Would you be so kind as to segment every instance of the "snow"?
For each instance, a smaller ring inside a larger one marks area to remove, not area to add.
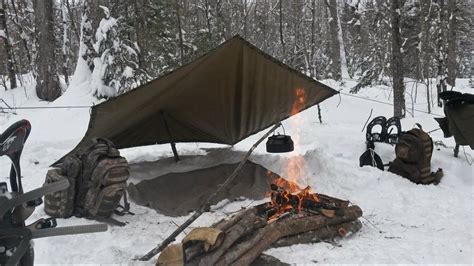
[[[289,158],[297,156],[305,161],[300,181],[302,185],[309,184],[318,192],[349,200],[361,207],[364,212],[362,229],[357,233],[335,244],[321,243],[272,249],[265,252],[289,263],[299,264],[326,263],[331,264],[354,263],[473,263],[473,169],[467,162],[474,154],[468,147],[461,149],[459,158],[453,158],[454,139],[444,139],[441,131],[432,132],[433,141],[443,141],[449,148],[440,147],[434,150],[432,161],[432,171],[443,167],[444,176],[440,184],[427,186],[416,185],[401,177],[369,167],[358,167],[358,158],[365,148],[365,135],[361,130],[371,110],[374,116],[383,115],[390,117],[394,108],[388,104],[376,103],[344,94],[330,98],[321,104],[323,124],[318,123],[317,108],[311,108],[283,122],[287,133],[295,137],[295,132],[299,132],[300,146],[292,153],[276,155],[265,153],[265,145],[259,145],[250,159],[275,172],[283,174]],[[35,240],[35,259],[37,264],[100,264],[111,263],[132,264],[134,258],[144,254],[159,243],[188,218],[185,217],[172,218],[159,214],[152,210],[132,203],[133,216],[115,217],[128,224],[124,227],[111,227],[104,233],[46,238]],[[77,144],[87,129],[90,109],[69,109],[16,110],[18,114],[0,114],[0,129],[4,130],[10,124],[26,117],[32,124],[31,134],[26,143],[22,158],[23,183],[27,191],[42,185],[48,167]],[[183,159],[177,163],[163,164],[162,173],[186,171],[227,162],[238,162],[263,131],[231,147],[212,144],[178,143],[177,147]],[[52,103],[41,102],[34,94],[34,84],[10,91],[0,90],[0,97],[13,106],[43,106],[90,105],[99,102],[87,93],[87,84],[80,75],[73,78],[74,83],[61,98]],[[156,145],[120,151],[131,163],[172,157],[169,145]],[[229,203],[223,202],[213,207],[213,212],[205,214],[189,227],[206,226],[240,209],[258,203],[247,200]],[[415,111],[414,116],[402,120],[403,130],[408,130],[418,121],[426,130],[438,128],[433,115]],[[377,86],[362,89],[358,96],[389,103],[391,95],[390,88],[385,86]],[[376,143],[376,151],[385,163],[394,159],[394,149],[391,145]],[[96,222],[78,218],[58,219],[58,226],[65,226],[94,223]],[[9,162],[6,157],[0,157],[0,182],[7,181]],[[345,93],[356,84],[348,79],[341,88],[336,81],[326,80],[326,84]],[[419,89],[417,110],[426,110],[425,89]],[[467,80],[456,80],[458,90],[474,93]],[[46,216],[41,206],[34,213],[29,222]],[[442,110],[433,106],[433,114],[443,114]],[[294,127],[295,121],[299,121],[299,127]],[[197,157],[188,157],[183,155],[200,155]],[[140,181],[132,177],[130,182]],[[432,81],[434,94],[436,87]],[[411,99],[407,93],[407,102]]]

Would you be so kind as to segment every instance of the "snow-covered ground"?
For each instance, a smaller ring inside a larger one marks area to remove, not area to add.
[[[435,148],[432,160],[432,170],[443,168],[444,176],[439,186],[428,186],[416,185],[401,177],[369,167],[360,168],[358,158],[365,149],[365,134],[361,130],[371,110],[374,116],[381,115],[389,117],[393,114],[393,106],[344,95],[336,96],[321,103],[323,123],[318,123],[317,108],[311,108],[284,122],[287,133],[291,135],[299,134],[299,145],[293,153],[277,155],[265,153],[264,144],[257,148],[251,159],[277,173],[286,175],[285,165],[291,157],[303,157],[305,164],[300,170],[300,184],[310,185],[318,192],[349,200],[363,209],[363,228],[357,233],[341,241],[337,245],[322,243],[273,249],[266,252],[286,262],[298,264],[325,263],[473,263],[473,230],[474,226],[473,191],[473,168],[471,164],[474,153],[469,147],[461,148],[459,158],[454,158],[452,148],[455,144],[453,139],[444,139],[440,130],[431,134],[434,141],[441,140],[450,148]],[[121,263],[136,263],[133,259],[143,254],[159,243],[188,217],[173,218],[160,215],[153,210],[132,204],[132,210],[136,215],[116,218],[129,223],[124,227],[110,227],[106,233],[40,239],[35,241],[36,263],[47,264]],[[26,144],[22,158],[23,183],[26,191],[42,185],[49,165],[73,148],[86,132],[89,116],[89,109],[70,108],[62,109],[16,110],[17,114],[0,114],[0,131],[12,123],[24,118],[32,122],[32,132]],[[205,155],[198,158],[184,157],[178,164],[172,161],[163,168],[163,173],[183,171],[210,166],[226,162],[237,162],[263,132],[261,132],[232,147],[208,144],[176,144],[181,155]],[[0,98],[14,106],[50,106],[90,105],[97,102],[84,91],[77,89],[68,91],[54,103],[41,102],[34,96],[33,85],[11,91],[0,91]],[[122,154],[131,162],[150,161],[173,156],[168,144],[123,150]],[[215,206],[212,212],[203,215],[191,227],[208,225],[245,206],[258,203],[247,200]],[[435,114],[443,115],[442,109],[435,107],[432,115],[416,111],[402,122],[403,130],[409,130],[417,121],[427,130],[437,129],[437,125],[433,118]],[[392,101],[390,89],[384,85],[363,89],[357,96],[365,97],[388,103]],[[376,143],[376,150],[386,163],[394,159],[394,148],[390,145]],[[418,87],[417,102],[413,109],[426,111],[426,87]],[[84,218],[57,219],[60,226],[95,223]],[[0,181],[7,181],[9,161],[3,156],[0,160]],[[347,93],[354,82],[348,81],[343,85],[330,81],[325,81],[329,86]],[[474,94],[474,89],[469,88],[467,80],[458,80],[458,90]],[[39,207],[30,219],[32,221],[45,216],[43,209]],[[411,109],[412,86],[407,87],[407,108]],[[131,182],[139,181],[132,177]]]

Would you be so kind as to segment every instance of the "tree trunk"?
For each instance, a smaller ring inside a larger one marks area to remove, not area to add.
[[[282,58],[284,62],[286,58],[286,50],[284,38],[283,31],[283,15],[282,4],[282,0],[280,0],[279,3],[279,28],[280,42],[282,47],[282,51],[281,58]]]
[[[0,5],[1,3],[0,10],[0,31],[3,31],[3,34],[0,35],[0,39],[3,43],[7,57],[6,68],[7,66],[8,75],[10,82],[10,89],[13,89],[17,87],[16,76],[16,74],[14,66],[14,61],[12,49],[10,41],[9,33],[7,25],[7,19],[5,10],[6,6],[5,0],[1,0]]]
[[[338,36],[338,40],[340,49],[339,50],[339,54],[341,65],[341,78],[344,79],[350,79],[350,75],[349,75],[347,62],[345,48],[342,29],[341,20],[338,13],[336,13],[337,17],[338,27],[338,32],[337,30]],[[336,6],[337,5],[337,1],[335,1]],[[339,10],[339,8],[336,9]]]
[[[439,4],[438,31],[437,49],[438,54],[437,59],[438,63],[437,88],[437,98],[438,106],[442,108],[442,101],[439,96],[440,92],[446,91],[446,81],[444,55],[445,57],[444,46],[444,29],[443,29],[445,21],[444,16],[444,0],[440,0]]]
[[[69,30],[67,18],[67,12],[66,7],[64,2],[67,2],[67,0],[61,3],[61,8],[63,32],[62,54],[63,59],[62,66],[62,70],[66,84],[69,85],[69,73],[68,69],[69,63],[69,50],[70,44],[68,34]]]
[[[400,31],[400,16],[401,9],[399,0],[391,0],[391,14],[392,22],[391,20],[392,30],[392,72],[393,85],[394,101],[394,116],[401,118],[405,117],[406,106],[405,105],[405,99],[404,95],[405,91],[403,80],[404,76],[403,66],[403,62],[401,49],[402,43]]]
[[[430,21],[431,3],[427,1],[419,0],[419,4],[421,8],[421,14],[419,19],[420,25],[419,43],[417,48],[417,52],[419,60],[419,64],[417,64],[418,72],[418,79],[422,80],[422,81],[426,79],[426,87],[427,109],[428,113],[431,113],[431,104],[430,95],[431,91],[430,88],[429,61],[430,57],[428,52],[429,44]]]
[[[208,39],[208,44],[211,48],[213,45],[212,36],[211,19],[210,8],[208,0],[205,0],[205,12],[207,31],[208,31],[207,35]]]
[[[326,4],[329,10],[330,18],[329,26],[330,30],[330,39],[331,47],[330,45],[331,68],[332,78],[336,80],[341,80],[342,76],[341,71],[341,46],[339,38],[339,26],[337,6],[337,0],[330,0],[330,2],[326,0]]]
[[[25,19],[25,12],[26,6],[22,5],[21,1],[16,2],[15,0],[11,0],[11,4],[10,5],[13,10],[14,15],[15,13],[14,25],[15,23],[20,33],[19,35],[28,63],[29,70],[28,68],[28,70],[34,73],[35,69],[35,65],[32,59],[30,48],[28,42],[29,37],[27,32],[25,30],[25,24],[20,21],[20,17],[22,17],[24,21]],[[30,44],[30,46],[34,46],[34,42],[33,44]],[[18,13],[21,12],[20,14]]]
[[[53,101],[61,95],[61,90],[57,74],[57,70],[55,56],[54,20],[53,19],[53,0],[35,0],[34,5],[36,25],[36,33],[38,41],[38,59],[37,63],[38,69],[38,76],[36,80],[36,92],[38,97],[43,100],[49,101]]]
[[[180,9],[180,5],[179,0],[175,0],[175,5],[177,17],[178,34],[179,38],[179,48],[178,46],[180,62],[181,65],[184,64],[184,47],[182,31],[181,20]]]
[[[448,25],[449,29],[448,30],[448,36],[447,41],[448,39],[447,64],[447,84],[453,87],[455,86],[456,72],[457,68],[456,57],[456,43],[457,39],[456,32],[456,0],[449,0],[448,3],[449,24]]]

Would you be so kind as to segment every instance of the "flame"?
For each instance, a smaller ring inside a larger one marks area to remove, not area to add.
[[[305,171],[306,165],[304,158],[301,154],[300,145],[300,125],[304,124],[303,118],[299,115],[297,115],[290,120],[291,126],[293,130],[292,137],[294,144],[294,148],[295,155],[289,158],[284,168],[284,172],[288,180],[280,177],[275,180],[271,191],[266,195],[270,197],[271,201],[269,205],[270,211],[268,217],[269,223],[287,213],[299,212],[304,208],[303,204],[310,204],[319,202],[320,200],[317,194],[312,192],[312,188],[309,186],[302,188],[298,184],[301,179],[306,177]],[[295,88],[295,100],[292,106],[291,113],[292,116],[297,114],[304,109],[306,102],[306,91],[302,88]]]
[[[305,170],[306,164],[304,158],[299,154],[301,153],[300,146],[300,125],[304,124],[303,118],[299,115],[294,117],[290,120],[291,126],[294,130],[292,137],[294,144],[294,150],[297,155],[290,157],[285,167],[285,173],[287,178],[291,181],[297,183],[300,178],[305,178]],[[298,113],[305,107],[306,101],[306,91],[302,88],[295,88],[295,100],[292,106],[291,113],[292,116]]]
[[[276,179],[270,196],[271,200],[271,206],[274,211],[268,218],[269,222],[273,221],[277,219],[286,213],[293,212],[299,213],[303,208],[303,204],[308,201],[316,203],[320,201],[319,196],[315,193],[311,193],[312,191],[311,187],[307,186],[306,188],[302,189],[297,183],[286,180],[280,177],[281,178]]]
[[[296,88],[295,92],[296,96],[296,99],[292,106],[291,115],[295,115],[296,114],[302,110],[304,106],[306,101],[306,97],[305,90],[302,88]]]

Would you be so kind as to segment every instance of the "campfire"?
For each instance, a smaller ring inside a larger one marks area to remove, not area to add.
[[[279,177],[270,185],[268,195],[268,202],[241,211],[228,219],[224,219],[207,228],[195,228],[184,238],[181,244],[170,246],[162,252],[158,260],[158,264],[167,264],[175,261],[177,253],[181,257],[183,265],[221,265],[236,264],[240,265],[259,264],[276,264],[280,262],[275,258],[262,254],[266,249],[307,243],[311,243],[345,237],[359,230],[362,225],[358,218],[362,216],[362,210],[357,206],[350,206],[350,202],[322,194],[313,192],[310,186],[302,188],[296,183]]]
[[[257,265],[264,264],[275,265],[282,263],[275,258],[262,254],[266,249],[307,243],[311,243],[345,237],[359,230],[362,225],[358,218],[362,216],[362,210],[348,201],[339,199],[315,192],[310,186],[301,187],[298,182],[302,178],[307,178],[304,156],[299,155],[289,157],[283,171],[288,179],[282,177],[272,178],[268,177],[272,182],[269,187],[266,197],[270,201],[253,207],[242,210],[230,218],[222,220],[209,227],[193,229],[180,243],[170,246],[162,251],[157,263],[161,265],[178,263],[186,265]],[[305,106],[305,90],[296,88],[292,115],[300,112]],[[297,116],[292,120],[293,126],[296,130],[294,137],[295,154],[301,154],[299,142],[299,125],[303,123],[301,116]],[[252,148],[247,155],[257,146],[258,142]]]
[[[340,216],[344,215],[343,210],[348,207],[349,202],[330,197],[322,194],[313,193],[311,187],[300,188],[297,184],[280,177],[276,179],[274,183],[270,185],[271,191],[269,192],[270,202],[266,204],[268,209],[265,214],[267,217],[269,222],[275,221],[288,215],[296,215],[321,214],[328,217]]]

